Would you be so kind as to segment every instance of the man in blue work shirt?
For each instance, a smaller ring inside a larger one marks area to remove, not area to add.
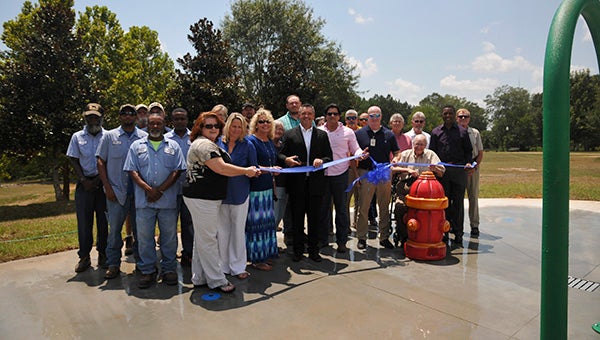
[[[119,118],[122,125],[105,133],[102,138],[96,152],[97,163],[99,175],[102,181],[106,197],[108,221],[110,227],[107,248],[107,262],[108,268],[105,274],[105,278],[110,279],[116,278],[120,274],[121,250],[123,243],[121,236],[122,227],[126,217],[130,214],[134,239],[138,240],[135,222],[135,213],[133,185],[128,173],[123,171],[123,167],[130,145],[136,140],[147,136],[147,133],[139,129],[135,125],[137,114],[134,105],[126,104],[119,109]],[[134,252],[134,257],[138,258],[137,241],[133,244]]]
[[[177,232],[177,196],[179,187],[177,183],[181,172],[186,169],[186,164],[178,143],[163,136],[164,119],[160,113],[150,113],[148,117],[148,136],[133,142],[129,149],[123,170],[129,173],[135,185],[135,197],[137,236],[139,251],[139,259],[136,265],[143,275],[138,283],[138,288],[149,288],[156,280],[156,260],[155,228],[157,221],[160,233],[161,270],[163,282],[169,285],[176,285],[178,280],[176,270]]]
[[[83,129],[73,134],[66,153],[70,160],[78,180],[75,192],[75,199],[78,233],[79,249],[78,254],[80,259],[74,270],[81,273],[91,266],[90,254],[93,244],[93,226],[95,213],[97,234],[96,241],[96,249],[98,253],[98,267],[104,268],[106,264],[106,247],[108,231],[108,226],[106,216],[106,197],[102,189],[102,183],[98,175],[95,153],[101,139],[105,131],[102,127],[102,115],[104,111],[98,103],[88,103],[85,108],[83,115],[86,124]]]

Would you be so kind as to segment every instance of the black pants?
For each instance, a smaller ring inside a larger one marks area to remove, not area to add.
[[[310,195],[308,189],[308,180],[306,180],[304,194],[291,192],[289,194],[289,203],[291,207],[293,230],[293,245],[295,254],[300,255],[304,252],[304,218],[307,217],[308,228],[308,240],[307,242],[309,254],[318,253],[318,245],[319,229],[324,226],[320,226],[320,211],[322,200],[322,195]]]
[[[451,231],[457,236],[462,236],[464,228],[464,201],[467,179],[467,174],[463,168],[448,167],[444,175],[440,181],[444,188],[445,194],[449,201],[449,206],[445,211],[447,220],[448,220],[451,226]]]

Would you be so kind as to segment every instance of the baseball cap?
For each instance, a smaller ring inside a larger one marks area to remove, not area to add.
[[[159,109],[163,112],[164,112],[164,108],[163,107],[160,103],[156,102],[151,103],[148,107],[148,111],[150,111],[155,107],[161,108]]]
[[[125,108],[126,109],[128,108],[130,109],[134,112],[136,111],[134,106],[131,104],[124,104],[123,106],[122,104],[119,110],[119,112],[123,112]]]
[[[135,109],[136,113],[138,109],[139,110],[141,108],[146,108],[144,109],[148,110],[148,107],[144,104],[137,104],[139,105],[135,106]]]
[[[242,110],[247,107],[252,107],[253,109],[255,108],[253,104],[249,102],[247,102],[242,105]]]
[[[104,111],[100,104],[94,103],[88,103],[85,108],[85,109],[83,113],[84,116],[93,115],[102,116],[102,114]]]

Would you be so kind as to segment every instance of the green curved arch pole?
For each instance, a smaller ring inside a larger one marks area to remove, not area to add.
[[[600,0],[564,0],[557,10],[551,25],[546,46],[543,88],[543,185],[541,307],[540,339],[567,339],[568,295],[567,291],[569,230],[569,189],[570,103],[570,67],[572,46],[575,29],[579,15],[583,16],[591,32],[597,57],[600,65]]]

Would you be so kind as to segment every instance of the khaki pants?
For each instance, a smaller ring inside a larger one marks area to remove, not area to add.
[[[469,212],[468,210],[470,224],[471,228],[479,228],[479,209],[478,205],[479,189],[479,176],[480,178],[479,168],[475,168],[475,169],[471,175],[467,177],[467,185],[466,190],[468,195],[469,207]]]
[[[359,196],[360,198],[358,220],[356,227],[357,231],[356,235],[359,240],[367,240],[368,228],[368,211],[371,200],[374,194],[376,194],[380,220],[379,221],[379,239],[382,240],[388,239],[390,235],[390,228],[391,224],[390,217],[391,181],[389,181],[376,185],[369,183],[366,179],[360,180]],[[359,176],[363,175],[368,171],[363,169],[359,169]]]

